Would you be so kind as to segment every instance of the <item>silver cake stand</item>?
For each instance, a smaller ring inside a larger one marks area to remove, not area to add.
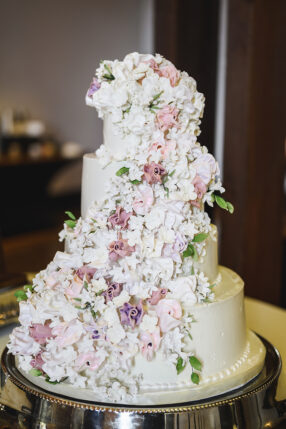
[[[286,428],[286,401],[276,402],[275,397],[278,379],[281,369],[281,359],[277,350],[267,341],[260,337],[266,348],[266,357],[263,370],[255,379],[242,387],[222,395],[194,402],[141,407],[121,404],[110,404],[81,401],[59,395],[55,395],[36,386],[30,382],[16,369],[14,357],[4,350],[1,363],[0,420],[0,429],[124,429],[235,429]]]

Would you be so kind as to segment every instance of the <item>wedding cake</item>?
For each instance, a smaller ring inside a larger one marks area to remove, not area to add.
[[[131,53],[122,61],[102,61],[85,96],[87,105],[94,107],[104,122],[104,144],[94,153],[85,155],[83,159],[82,194],[82,216],[78,219],[69,211],[60,239],[66,243],[64,252],[58,252],[47,268],[36,275],[31,286],[18,293],[20,304],[20,326],[15,328],[10,336],[9,351],[16,356],[16,363],[21,372],[34,383],[47,390],[82,399],[141,404],[195,400],[219,394],[238,387],[255,377],[263,366],[265,351],[261,341],[245,327],[243,280],[228,268],[217,266],[217,231],[204,208],[216,204],[232,214],[234,207],[221,196],[223,192],[217,161],[198,141],[205,97],[197,91],[195,80],[158,54],[154,56]]]

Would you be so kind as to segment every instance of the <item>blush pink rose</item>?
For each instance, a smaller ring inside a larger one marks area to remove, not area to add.
[[[177,117],[178,119],[179,110],[174,106],[167,105],[158,111],[158,112],[156,116],[156,120],[158,128],[164,132],[168,130],[173,127],[177,127],[178,126]]]
[[[122,229],[127,229],[128,225],[129,218],[131,217],[132,213],[130,212],[126,212],[122,207],[118,206],[117,205],[116,212],[108,218],[108,220],[111,224],[113,228],[116,226],[122,227],[120,228]]]
[[[68,297],[73,298],[77,298],[80,296],[83,286],[83,280],[81,280],[76,274],[68,287],[66,288],[65,293]]]
[[[160,152],[161,156],[162,159],[166,159],[169,155],[170,152],[174,150],[176,146],[176,142],[173,140],[168,140],[164,143],[161,143],[157,142],[153,143],[150,148],[150,151],[153,151]]]
[[[52,337],[52,330],[49,325],[51,325],[49,323],[41,324],[35,323],[37,324],[32,324],[32,325],[29,329],[30,336],[38,343],[41,344],[45,344],[47,341],[47,339]]]
[[[153,162],[149,163],[151,164],[145,164],[144,167],[144,179],[148,182],[146,183],[151,184],[162,183],[162,177],[166,175],[167,173],[166,169],[160,164]]]
[[[131,253],[135,251],[135,246],[131,246],[129,245],[127,240],[125,239],[119,239],[109,244],[109,256],[110,260],[114,262],[118,260],[120,258],[131,255]]]
[[[195,200],[191,200],[190,203],[192,205],[199,208],[201,207],[201,201],[203,197],[207,190],[207,188],[204,182],[201,178],[200,176],[196,175],[192,183],[193,183],[195,191],[197,195],[197,197]]]
[[[140,335],[140,349],[143,356],[150,362],[153,358],[155,351],[157,351],[159,347],[161,339],[160,335],[160,331],[159,327],[156,327],[153,333],[146,332],[142,332]]]
[[[152,294],[151,298],[148,299],[149,304],[154,305],[156,305],[163,297],[164,299],[168,291],[166,288],[161,288],[157,290],[152,292]]]
[[[160,68],[159,73],[160,76],[168,78],[172,87],[176,86],[176,85],[180,78],[180,73],[173,64],[170,64],[170,65]]]
[[[76,360],[75,364],[78,369],[85,367],[87,369],[93,370],[97,369],[100,365],[101,362],[99,358],[96,354],[97,353],[90,351],[92,352],[81,353]]]
[[[149,60],[143,62],[147,64],[148,64],[153,71],[158,74],[160,73],[160,70],[158,65],[156,61],[152,58]]]
[[[154,201],[153,192],[152,188],[149,186],[143,184],[138,186],[138,193],[136,198],[133,204],[133,208],[136,214],[140,215],[144,215],[148,213]]]
[[[32,367],[38,369],[42,370],[42,367],[45,362],[42,358],[42,352],[39,353],[32,359],[30,363]]]
[[[82,329],[75,319],[71,321],[67,323],[68,322],[63,322],[61,323],[57,326],[52,329],[52,333],[54,337],[55,335],[55,340],[60,347],[64,347],[75,343],[79,340],[82,334]]]
[[[219,172],[215,158],[210,154],[208,153],[200,155],[192,164],[192,168],[193,167],[196,169],[197,177],[198,175],[205,185],[208,185],[211,180],[215,174],[219,174]]]
[[[182,310],[181,306],[177,300],[171,299],[164,299],[160,300],[156,307],[156,312],[159,318],[159,325],[162,332],[164,333],[180,325],[180,320],[182,316]]]

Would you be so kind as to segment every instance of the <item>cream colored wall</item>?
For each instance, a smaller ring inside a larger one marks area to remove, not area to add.
[[[80,142],[86,149],[95,149],[102,141],[102,124],[96,117],[96,111],[85,106],[84,99],[86,90],[91,80],[93,72],[101,59],[121,58],[130,52],[137,50],[147,52],[153,50],[152,0],[107,0],[103,1],[93,0],[51,0],[47,1],[31,0],[2,0],[0,7],[0,109],[7,107],[26,107],[32,115],[44,120],[61,140],[71,140]]]

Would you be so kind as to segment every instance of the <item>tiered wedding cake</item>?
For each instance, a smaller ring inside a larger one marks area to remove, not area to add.
[[[82,190],[82,217],[76,220],[71,212],[59,237],[66,240],[66,252],[59,252],[45,270],[36,275],[32,285],[19,294],[21,326],[14,329],[10,339],[9,350],[16,355],[19,368],[32,380],[46,389],[85,399],[104,400],[139,403],[158,402],[157,392],[161,401],[193,400],[223,392],[245,383],[259,373],[263,364],[265,350],[259,339],[245,328],[242,280],[232,270],[217,265],[217,243],[216,230],[203,206],[216,204],[232,213],[234,207],[221,197],[222,189],[217,162],[197,141],[205,98],[196,90],[196,83],[187,73],[179,71],[164,57],[132,53],[122,61],[102,61],[86,96],[87,104],[96,108],[100,117],[104,119],[104,143],[96,153],[84,155]]]

